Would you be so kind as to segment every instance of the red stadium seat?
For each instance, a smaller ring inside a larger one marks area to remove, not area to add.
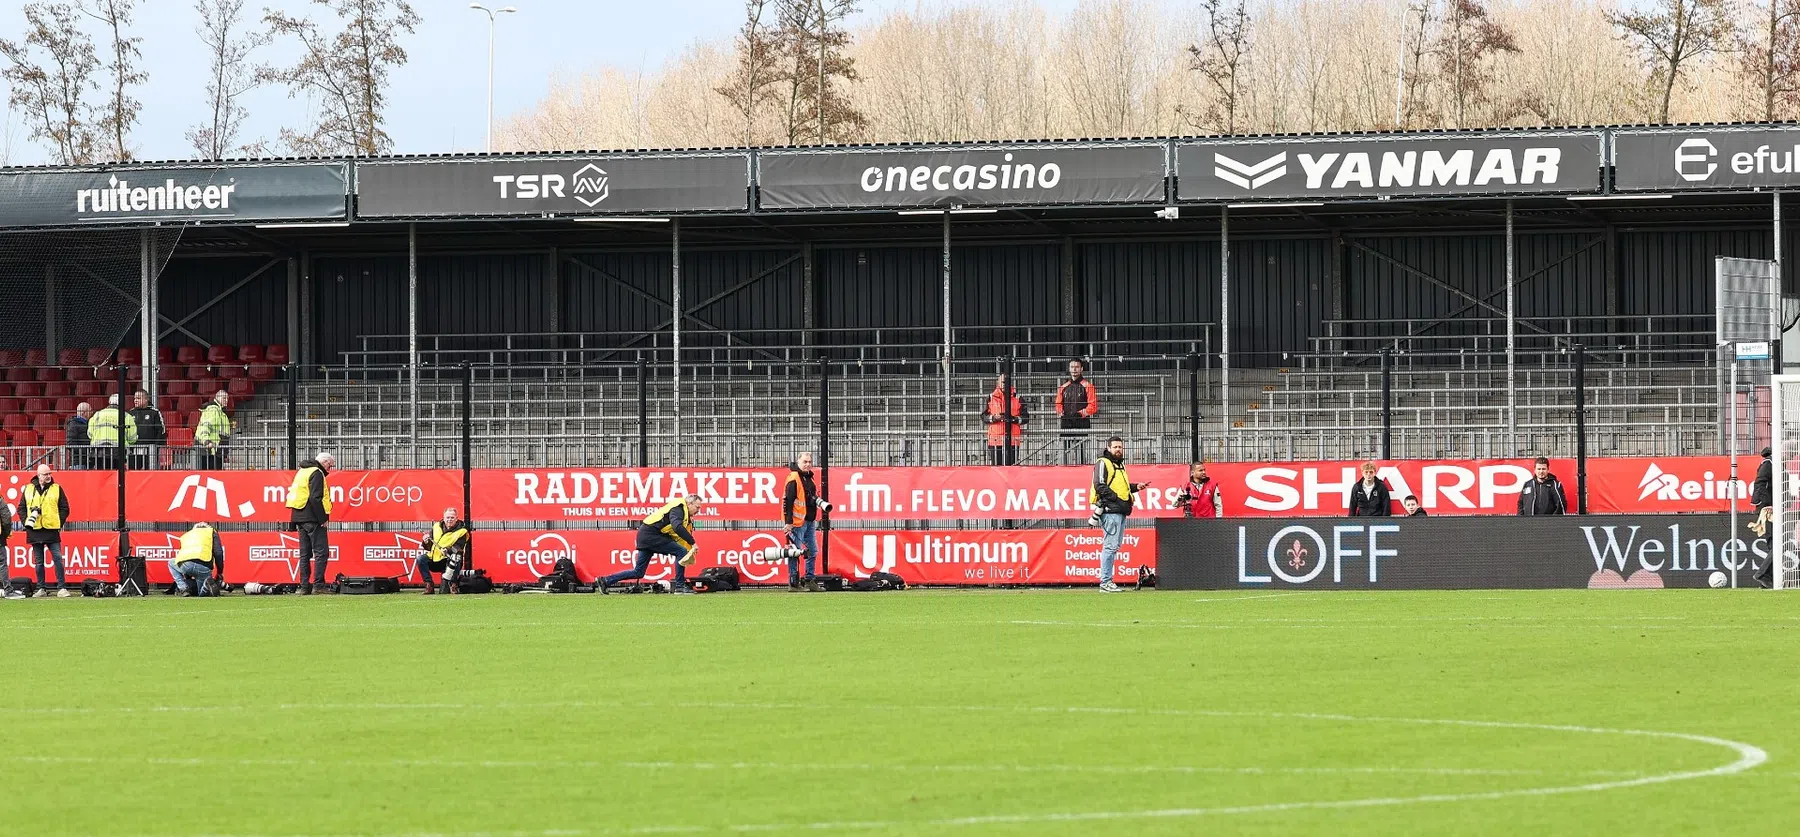
[[[227,390],[233,400],[247,399],[253,396],[256,390],[255,382],[247,378],[237,378],[229,381]]]
[[[39,431],[40,444],[49,447],[59,447],[65,445],[66,441],[66,432],[60,429]]]
[[[13,385],[4,381],[0,381],[0,398],[7,397],[11,397],[13,393]]]
[[[35,380],[42,382],[60,381],[65,379],[65,375],[64,370],[60,367],[41,367],[36,370]]]
[[[185,415],[197,413],[202,409],[209,399],[198,395],[189,395],[176,398],[176,412]]]
[[[54,404],[54,412],[65,419],[75,413],[79,401],[75,398],[66,396],[57,398]]]
[[[257,381],[267,381],[275,379],[278,375],[278,367],[267,363],[259,363],[248,366],[248,374],[251,379]]]
[[[189,367],[185,365],[171,362],[164,364],[159,364],[159,381],[165,386],[178,381],[183,381],[187,379]]]
[[[15,413],[20,412],[22,405],[20,400],[12,397],[0,397],[0,415],[9,415]]]
[[[56,365],[65,367],[72,366],[79,366],[85,364],[85,354],[84,350],[71,348],[60,349],[57,355]]]
[[[256,345],[244,345],[239,347],[236,360],[246,364],[251,363],[262,362],[264,359],[264,347]]]
[[[168,431],[167,436],[167,444],[171,446],[188,447],[193,445],[193,431],[189,429],[175,427],[171,427]]]
[[[13,447],[34,447],[39,445],[40,438],[37,432],[29,429],[16,429],[9,432],[11,443]]]
[[[9,368],[23,365],[24,361],[24,356],[22,352],[17,350],[0,350],[0,367],[4,367]]]
[[[63,426],[57,415],[47,412],[36,414],[31,427],[39,432],[56,430]]]
[[[35,380],[35,370],[21,366],[15,366],[6,370],[6,381],[15,383],[31,381]]]
[[[48,382],[44,384],[44,396],[48,398],[59,398],[72,395],[74,390],[74,384],[63,381]]]
[[[178,403],[171,400],[167,406],[160,408],[164,415],[165,427],[170,429],[177,428],[190,428],[195,422],[195,416],[191,413],[182,412],[177,409]]]
[[[35,367],[47,365],[48,361],[46,350],[41,348],[27,349],[24,354],[23,365]]]
[[[29,427],[30,421],[27,416],[22,413],[10,413],[0,420],[0,427],[8,430],[21,429],[25,429]]]
[[[83,365],[92,366],[99,366],[108,364],[112,355],[111,349],[100,347],[90,348],[85,351],[85,357]]]
[[[208,367],[203,365],[194,365],[186,367],[185,374],[189,380],[198,380],[210,377],[210,372]]]
[[[230,381],[247,377],[247,373],[245,367],[240,365],[226,365],[220,367],[216,370],[219,377],[224,380]]]
[[[126,367],[126,379],[130,382],[135,382],[143,380],[143,367],[134,365]]]
[[[174,349],[169,346],[163,345],[156,348],[156,357],[159,363],[165,363],[173,361]]]
[[[177,348],[175,354],[175,361],[184,364],[198,364],[204,360],[205,354],[198,346],[184,345]]]
[[[43,393],[43,384],[34,382],[23,382],[14,384],[14,397],[25,398],[42,397]]]
[[[48,399],[40,397],[26,398],[22,406],[25,413],[49,413],[51,409],[53,402]]]
[[[196,382],[196,394],[200,396],[205,400],[210,400],[220,391],[225,389],[225,384],[222,380],[214,378],[208,378]]]
[[[107,406],[107,398],[98,396],[85,399],[89,405],[91,410],[97,412]]]
[[[176,378],[172,375],[165,385],[165,393],[170,396],[186,395],[194,393],[194,385],[192,381]]]
[[[220,364],[232,362],[236,357],[236,347],[225,344],[216,344],[207,349],[207,362],[213,364]]]
[[[136,347],[124,347],[119,350],[117,358],[117,363],[128,365],[140,364],[142,360],[142,354],[140,349]]]
[[[95,376],[93,368],[86,366],[71,367],[66,370],[69,381],[85,381],[94,380]]]
[[[75,396],[78,398],[87,398],[100,395],[103,391],[101,381],[83,381],[75,383]]]
[[[272,344],[266,347],[264,355],[266,362],[277,365],[285,365],[291,362],[288,346],[284,344]]]

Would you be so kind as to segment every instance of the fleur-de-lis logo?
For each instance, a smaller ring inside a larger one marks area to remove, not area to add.
[[[1287,563],[1296,571],[1305,567],[1309,554],[1308,550],[1299,539],[1294,539],[1285,553],[1291,558]]]

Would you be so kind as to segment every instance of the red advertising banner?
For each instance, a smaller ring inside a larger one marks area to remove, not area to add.
[[[945,585],[1044,584],[1097,584],[1101,532],[1096,529],[1037,530],[947,531],[845,530],[831,533],[835,573],[855,580],[881,571],[898,575],[911,584]],[[475,564],[498,583],[529,583],[550,572],[557,559],[570,557],[584,583],[634,566],[634,531],[619,529],[571,531],[499,531],[475,533]],[[399,577],[406,584],[421,584],[413,562],[419,553],[418,535],[334,531],[329,534],[331,554],[327,575]],[[292,532],[223,532],[228,582],[294,583],[298,581],[298,544]],[[766,561],[763,550],[782,543],[778,532],[748,531],[708,532],[702,529],[693,575],[712,566],[736,567],[746,584],[778,585],[786,583],[786,561]],[[64,533],[65,577],[75,587],[88,578],[116,580],[117,537],[113,533],[84,531]],[[132,550],[147,559],[150,580],[157,585],[170,582],[168,563],[178,550],[180,533],[133,533]],[[1133,581],[1140,566],[1155,566],[1155,532],[1151,529],[1128,529],[1116,563],[1115,580]],[[6,550],[11,576],[31,577],[34,572],[27,547],[16,538]],[[659,556],[652,562],[647,580],[669,580],[675,575],[673,559]],[[54,581],[53,571],[46,566],[46,580]]]
[[[696,492],[708,500],[701,520],[777,521],[784,469],[486,469],[472,472],[475,521],[635,522],[674,497]],[[1066,520],[1086,518],[1091,467],[973,467],[833,468],[830,492],[836,520]],[[1726,457],[1594,458],[1588,461],[1590,511],[1601,513],[1726,512],[1734,495],[1748,512],[1748,485],[1759,459],[1741,458],[1739,482],[1732,484]],[[284,523],[290,518],[284,502],[293,475],[285,471],[160,471],[128,473],[130,519],[134,522]],[[1221,487],[1227,517],[1327,516],[1343,512],[1350,488],[1360,476],[1358,461],[1210,463],[1207,469]],[[1513,514],[1519,489],[1532,476],[1530,460],[1401,460],[1381,463],[1379,472],[1396,501],[1413,494],[1432,515]],[[434,470],[337,471],[331,475],[334,523],[429,521],[462,502],[460,471]],[[111,472],[64,471],[57,477],[70,501],[73,521],[110,521],[116,517],[117,481]],[[1132,480],[1152,484],[1137,497],[1137,517],[1178,517],[1177,499],[1188,473],[1183,465],[1128,465]],[[5,500],[16,505],[29,473],[0,473]],[[1575,462],[1556,458],[1550,464],[1574,502]]]
[[[294,473],[283,471],[140,471],[127,473],[129,518],[134,522],[287,523],[291,518],[285,502]],[[333,522],[429,521],[438,518],[446,507],[462,508],[461,473],[455,470],[406,470],[336,471],[329,477]],[[55,476],[69,502],[72,521],[111,521],[117,517],[117,473],[94,471],[60,471]],[[32,475],[24,471],[4,474],[5,499],[16,506],[23,487]]]

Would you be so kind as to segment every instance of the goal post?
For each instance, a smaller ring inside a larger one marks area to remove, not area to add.
[[[1800,375],[1785,374],[1772,376],[1772,410],[1771,457],[1774,471],[1773,492],[1773,523],[1769,531],[1769,550],[1773,567],[1772,581],[1775,589],[1800,589],[1800,534],[1795,531],[1800,525]]]

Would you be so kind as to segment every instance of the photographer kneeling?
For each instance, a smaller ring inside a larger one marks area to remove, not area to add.
[[[466,523],[462,522],[454,508],[446,508],[440,521],[434,522],[430,531],[421,536],[422,552],[415,565],[425,585],[424,594],[429,595],[437,592],[432,577],[432,573],[441,573],[443,593],[453,593],[456,589],[453,583],[459,572],[462,561],[467,552],[469,529]]]
[[[224,549],[219,535],[210,525],[197,522],[192,529],[181,536],[177,555],[168,563],[179,596],[219,596],[224,586]]]

